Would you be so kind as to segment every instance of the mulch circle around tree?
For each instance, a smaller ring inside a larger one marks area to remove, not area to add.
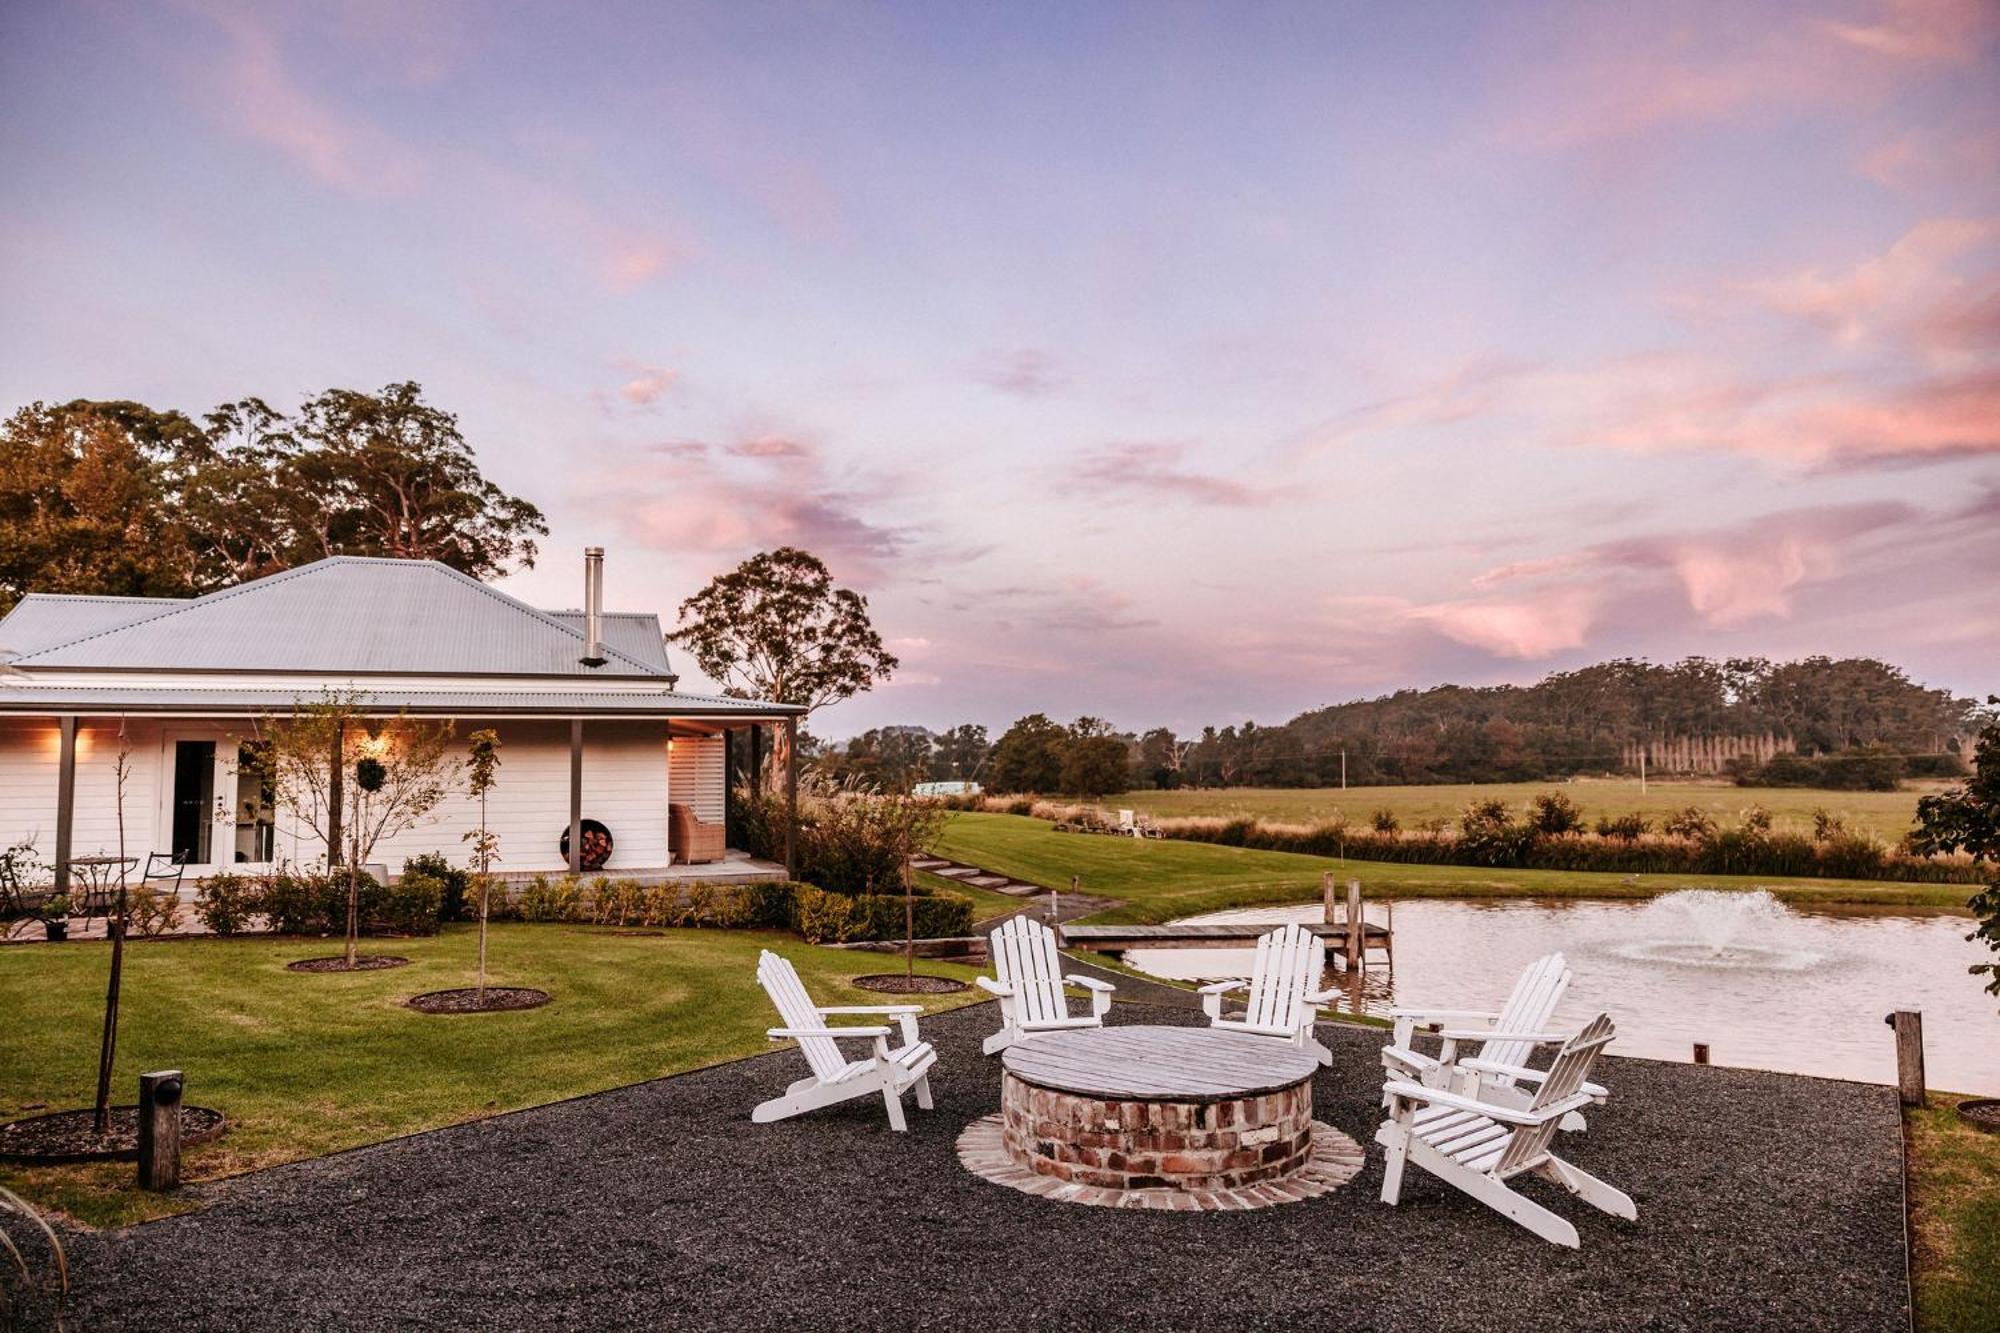
[[[900,974],[876,974],[854,978],[853,985],[866,990],[897,994],[940,994],[960,992],[968,989],[968,983],[960,980],[919,974],[913,978]]]
[[[534,988],[488,986],[485,991],[484,1004],[480,1003],[477,988],[458,988],[418,994],[405,1001],[406,1006],[424,1013],[439,1014],[453,1014],[533,1009],[549,1003],[553,997],[548,993]]]
[[[128,1105],[111,1107],[109,1130],[101,1137],[94,1131],[94,1109],[84,1108],[54,1112],[0,1125],[0,1160],[29,1165],[54,1165],[106,1160],[129,1160],[137,1158],[138,1107]],[[181,1144],[183,1149],[211,1141],[223,1134],[227,1123],[223,1113],[212,1108],[184,1105],[181,1109]]]
[[[1974,1128],[1991,1133],[2000,1133],[2000,1099],[1981,1098],[1960,1102],[1957,1108],[1958,1117]]]
[[[286,970],[307,973],[335,973],[353,971],[365,971],[384,970],[409,964],[411,960],[405,957],[381,955],[358,955],[351,969],[346,963],[344,956],[323,957],[300,960],[286,964]]]

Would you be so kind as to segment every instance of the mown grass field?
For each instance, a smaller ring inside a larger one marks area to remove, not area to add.
[[[1260,818],[1273,821],[1302,823],[1342,816],[1350,822],[1366,822],[1376,809],[1392,809],[1406,829],[1430,820],[1453,820],[1474,801],[1498,798],[1520,811],[1540,793],[1558,789],[1579,803],[1591,821],[1601,815],[1643,814],[1655,822],[1672,812],[1696,805],[1724,826],[1740,823],[1744,812],[1759,805],[1773,813],[1776,827],[1810,833],[1816,808],[1836,814],[1855,832],[1867,832],[1892,845],[1910,829],[1919,797],[1951,785],[1940,782],[1914,783],[1897,792],[1843,792],[1786,788],[1745,788],[1713,781],[1651,781],[1642,796],[1636,779],[1580,779],[1569,782],[1362,787],[1342,789],[1233,788],[1204,790],[1136,791],[1105,800],[1105,807],[1138,809],[1159,817],[1187,815]]]
[[[899,960],[878,954],[813,948],[788,935],[692,929],[646,935],[581,926],[495,925],[490,938],[491,982],[548,989],[556,999],[541,1010],[475,1015],[423,1016],[400,1003],[417,992],[473,984],[477,930],[459,925],[434,938],[375,942],[375,949],[413,958],[411,966],[343,976],[285,972],[286,961],[328,953],[327,941],[267,938],[135,941],[128,947],[114,1099],[130,1104],[140,1070],[184,1068],[190,1103],[220,1108],[232,1122],[223,1139],[188,1151],[189,1179],[218,1177],[679,1072],[772,1049],[763,1032],[779,1020],[754,978],[756,953],[767,946],[793,960],[820,1004],[871,1004],[898,999],[847,985],[855,974],[898,970]],[[109,948],[99,943],[0,947],[0,1120],[91,1103]],[[0,1182],[90,1225],[124,1224],[188,1205],[129,1188],[134,1167],[129,1162],[52,1168],[0,1167]],[[919,997],[932,1011],[984,998],[977,990],[961,996]],[[970,979],[973,970],[924,959],[922,971]]]
[[[1638,898],[1689,887],[1766,888],[1787,902],[1964,907],[1966,886],[1821,879],[1682,875],[1629,875],[1408,864],[1325,858],[1172,840],[1141,840],[1103,835],[1057,832],[1051,823],[1025,816],[961,813],[953,815],[936,849],[942,855],[1041,884],[1066,889],[1074,874],[1084,892],[1124,900],[1124,905],[1091,919],[1112,923],[1159,922],[1191,914],[1249,905],[1312,900],[1319,895],[1322,873],[1360,880],[1369,897],[1565,897]]]

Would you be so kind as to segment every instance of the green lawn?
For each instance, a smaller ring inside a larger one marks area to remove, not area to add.
[[[1953,1109],[1960,1098],[1933,1095],[1931,1107],[1906,1113],[1911,1145],[1911,1217],[1914,1236],[1918,1328],[1926,1333],[1972,1333],[2000,1326],[2000,1135],[1975,1131],[1958,1120]]]
[[[762,1031],[779,1021],[753,977],[757,951],[768,946],[792,959],[821,1004],[883,1003],[895,999],[846,985],[854,974],[895,970],[900,961],[877,954],[817,949],[786,935],[681,929],[651,936],[578,926],[498,925],[491,930],[492,981],[549,989],[555,1002],[536,1011],[428,1017],[400,1006],[409,994],[473,983],[477,930],[456,926],[437,938],[375,942],[377,948],[413,958],[412,966],[351,976],[286,973],[285,961],[328,953],[326,942],[271,939],[136,941],[128,949],[114,1097],[129,1104],[140,1071],[174,1066],[186,1070],[190,1102],[222,1109],[233,1125],[221,1141],[189,1151],[185,1169],[192,1180],[225,1175],[679,1072],[770,1049]],[[0,1119],[90,1103],[94,1088],[108,950],[103,944],[0,947]],[[42,1169],[0,1167],[0,1182],[91,1225],[122,1224],[186,1206],[130,1189],[131,1163]],[[923,960],[924,971],[970,979],[974,970]],[[933,1011],[982,998],[977,991],[928,1001]]]
[[[940,854],[1029,881],[1066,887],[1075,874],[1084,892],[1124,900],[1125,905],[1091,919],[1111,923],[1155,922],[1228,907],[1316,899],[1323,872],[1360,880],[1369,897],[1647,897],[1682,887],[1767,888],[1786,901],[1963,907],[1968,891],[1964,886],[1838,880],[1679,875],[1627,875],[1349,861],[1172,840],[1145,840],[1056,831],[1048,822],[1024,816],[962,813],[954,815],[936,849]]]
[[[1776,826],[1809,833],[1814,809],[1823,808],[1842,817],[1852,831],[1870,833],[1891,844],[1910,829],[1919,796],[1950,784],[1933,782],[1908,784],[1901,792],[1844,792],[1783,788],[1743,788],[1715,781],[1652,781],[1642,797],[1637,779],[1580,779],[1570,782],[1296,789],[1242,788],[1131,792],[1106,800],[1106,807],[1138,809],[1161,817],[1185,815],[1258,817],[1278,822],[1310,822],[1343,814],[1350,822],[1365,822],[1376,809],[1392,809],[1406,829],[1434,819],[1454,820],[1473,801],[1496,798],[1522,809],[1538,794],[1559,789],[1583,806],[1588,818],[1639,812],[1654,820],[1693,804],[1724,825],[1735,824],[1755,804],[1772,811]]]

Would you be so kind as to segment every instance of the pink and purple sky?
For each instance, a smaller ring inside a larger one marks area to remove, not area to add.
[[[1610,656],[1874,654],[1967,694],[2000,688],[2000,5],[1986,0],[1846,0],[1808,5],[950,4],[138,4],[12,0],[0,17],[0,407],[89,395],[197,410],[250,393],[288,407],[316,389],[414,379],[459,416],[490,475],[551,514],[543,564],[506,585],[542,605],[576,603],[583,544],[605,544],[612,604],[667,612],[706,578],[760,547],[804,545],[865,591],[904,668],[893,684],[815,720],[816,732],[1093,712],[1124,726],[1282,719],[1303,708],[1407,685],[1517,681]]]

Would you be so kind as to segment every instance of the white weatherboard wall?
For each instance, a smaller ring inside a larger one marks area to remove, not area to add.
[[[676,737],[672,742],[669,765],[672,800],[689,806],[702,822],[721,823],[725,816],[725,740],[720,735],[711,737]]]
[[[566,867],[559,845],[569,821],[570,724],[566,721],[503,721],[495,723],[461,723],[453,748],[463,750],[468,732],[488,724],[501,736],[500,767],[488,801],[488,828],[499,837],[497,872],[556,871]],[[583,817],[601,822],[613,833],[614,849],[606,870],[656,868],[668,865],[668,770],[664,721],[585,721],[582,773]],[[439,851],[455,864],[468,865],[471,855],[462,835],[477,826],[477,805],[461,788],[418,827],[379,843],[371,859],[398,873],[405,858],[427,851]]]
[[[585,721],[582,813],[607,825],[615,840],[609,870],[657,868],[668,865],[669,769],[664,721]],[[569,723],[565,721],[460,722],[452,747],[455,760],[462,756],[469,731],[489,724],[501,735],[501,767],[488,806],[488,826],[500,836],[500,871],[562,870],[566,865],[559,844],[569,819]],[[166,850],[171,838],[167,787],[171,777],[169,738],[212,738],[218,741],[217,814],[233,809],[235,730],[222,724],[136,720],[126,723],[129,768],[125,793],[125,853],[143,860],[148,852]],[[44,863],[54,857],[58,767],[57,725],[53,720],[0,721],[0,848],[31,840]],[[78,857],[114,853],[118,850],[116,786],[117,722],[91,719],[80,725],[72,851]],[[455,764],[454,791],[419,826],[381,841],[369,858],[399,872],[404,858],[433,850],[460,866],[470,862],[463,834],[477,826],[477,806],[463,790],[462,766]],[[677,741],[674,771],[688,773],[702,819],[721,819],[722,759],[720,740]],[[282,811],[277,816],[276,856],[303,865],[322,860],[325,846]],[[212,833],[219,865],[228,863],[233,828],[221,820]]]
[[[0,848],[32,841],[38,860],[52,863],[55,852],[59,746],[58,725],[53,719],[0,722]],[[76,793],[71,853],[79,857],[117,854],[119,844],[116,764],[121,744],[116,721],[92,721],[78,726]],[[151,722],[135,721],[126,723],[125,854],[140,857],[164,847],[166,838],[157,828],[160,803],[160,729]]]

